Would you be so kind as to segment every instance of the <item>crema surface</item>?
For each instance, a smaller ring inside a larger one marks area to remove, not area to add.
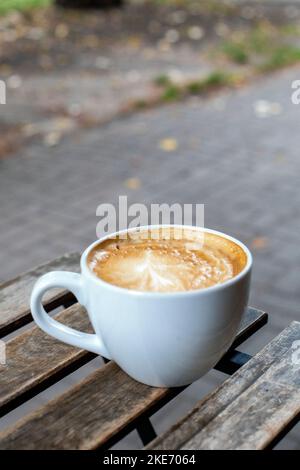
[[[247,260],[244,250],[237,244],[223,237],[200,230],[168,228],[170,229],[162,229],[143,230],[127,234],[127,239],[109,238],[92,249],[88,256],[88,266],[97,277],[111,284],[121,287],[138,291],[161,292],[175,292],[202,289],[224,282],[232,278],[242,271],[246,264]]]

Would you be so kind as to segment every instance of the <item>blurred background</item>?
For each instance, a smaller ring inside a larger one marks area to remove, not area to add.
[[[117,203],[119,195],[127,195],[130,202],[205,203],[205,225],[236,236],[247,244],[255,255],[251,304],[270,313],[270,323],[243,346],[244,351],[255,353],[293,320],[299,320],[300,241],[299,140],[300,107],[292,103],[292,82],[300,78],[300,1],[137,0],[0,0],[0,78],[7,86],[6,104],[0,104],[0,254],[0,278],[3,283],[18,274],[65,252],[80,251],[96,238],[96,207],[103,202]],[[159,433],[183,415],[206,393],[224,380],[223,374],[212,371],[157,413],[152,420]],[[77,381],[98,363],[87,366],[0,420],[0,426],[11,424],[27,410],[34,408]],[[299,424],[277,447],[294,450],[300,447],[300,429]],[[137,448],[142,445],[134,431],[119,444],[118,448]]]

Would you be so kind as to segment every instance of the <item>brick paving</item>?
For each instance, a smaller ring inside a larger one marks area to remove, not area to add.
[[[49,148],[37,143],[0,162],[0,218],[1,222],[0,243],[1,260],[0,277],[3,281],[45,260],[74,249],[81,250],[95,238],[96,208],[101,202],[116,202],[119,194],[127,194],[130,202],[205,203],[205,226],[232,234],[247,243],[254,253],[254,266],[251,304],[270,312],[270,324],[244,346],[244,351],[255,352],[294,319],[300,320],[300,249],[300,190],[299,127],[300,107],[291,103],[291,81],[300,77],[300,68],[294,68],[254,82],[238,91],[223,92],[204,100],[196,99],[136,114],[97,129],[83,131],[67,136],[55,147]],[[223,375],[212,372],[203,380],[188,389],[183,400],[177,400],[155,416],[153,421],[160,431],[189,409],[201,395],[223,379]],[[260,100],[276,103],[277,114],[264,118],[257,117],[254,104]],[[299,425],[280,446],[286,448],[300,448]],[[159,142],[165,138],[175,138],[179,146],[175,151],[167,152],[160,149]],[[141,187],[136,190],[127,189],[124,182],[131,177],[140,179]],[[123,446],[137,446],[136,437],[132,434]]]

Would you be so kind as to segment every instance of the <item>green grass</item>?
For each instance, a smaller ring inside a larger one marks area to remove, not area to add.
[[[249,58],[248,55],[245,44],[237,42],[233,42],[227,41],[223,46],[223,51],[228,58],[234,62],[238,64],[243,64],[247,63]]]
[[[161,86],[168,86],[171,82],[170,83],[170,78],[166,75],[162,74],[162,75],[157,76],[154,81],[156,85]]]
[[[233,75],[217,70],[212,72],[202,79],[192,81],[182,84],[176,84],[167,76],[158,76],[154,81],[155,84],[161,88],[160,102],[168,102],[177,101],[191,95],[200,95],[216,89],[228,86],[234,86],[237,81]]]
[[[48,5],[53,2],[51,1],[53,0],[1,0],[0,3],[0,15],[3,15],[8,13],[11,11],[16,10],[23,11],[21,10],[26,10],[38,7],[43,7]]]
[[[260,67],[261,70],[265,72],[273,71],[287,66],[295,64],[300,61],[300,48],[295,46],[286,44],[287,45],[281,45],[274,49],[270,55],[264,62]]]
[[[139,110],[141,110],[146,109],[148,105],[146,100],[141,99],[139,100],[138,100],[133,104],[135,104],[135,108]]]
[[[171,101],[175,101],[179,100],[182,96],[183,92],[183,90],[180,86],[171,83],[167,85],[164,90],[161,97],[162,101],[166,101],[170,102]]]
[[[267,23],[262,23],[256,25],[249,30],[233,35],[232,38],[221,45],[221,52],[231,61],[235,63],[242,64],[249,63],[259,72],[269,72],[300,62],[300,47],[293,44],[293,38],[295,35],[295,25],[291,28],[276,27]]]
[[[300,25],[296,23],[288,23],[290,24],[286,24],[280,27],[280,32],[283,34],[288,35],[299,36],[300,34]]]
[[[193,81],[186,85],[186,91],[190,94],[201,94],[214,89],[224,86],[228,86],[232,85],[231,75],[225,73],[220,71],[214,71],[202,79],[197,81]]]
[[[245,37],[244,40],[246,47],[248,46],[249,51],[253,53],[260,54],[267,54],[276,42],[276,38],[274,38],[274,32],[268,28],[262,25],[258,25],[251,30]],[[280,35],[278,35],[277,39],[281,40]]]
[[[241,31],[233,35],[230,39],[221,44],[221,51],[228,59],[237,64],[244,64],[250,62],[253,55],[262,56],[269,54],[276,43],[274,40],[274,31],[273,31],[262,25],[257,25],[250,29],[251,30]]]

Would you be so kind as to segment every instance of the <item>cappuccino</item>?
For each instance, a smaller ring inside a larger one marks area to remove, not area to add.
[[[127,233],[127,238],[116,237],[107,239],[95,246],[88,255],[87,261],[89,269],[99,278],[108,283],[131,290],[166,293],[204,289],[224,282],[238,275],[246,267],[247,259],[245,252],[239,245],[227,238],[203,230],[187,228],[162,228],[156,229],[143,229]]]

